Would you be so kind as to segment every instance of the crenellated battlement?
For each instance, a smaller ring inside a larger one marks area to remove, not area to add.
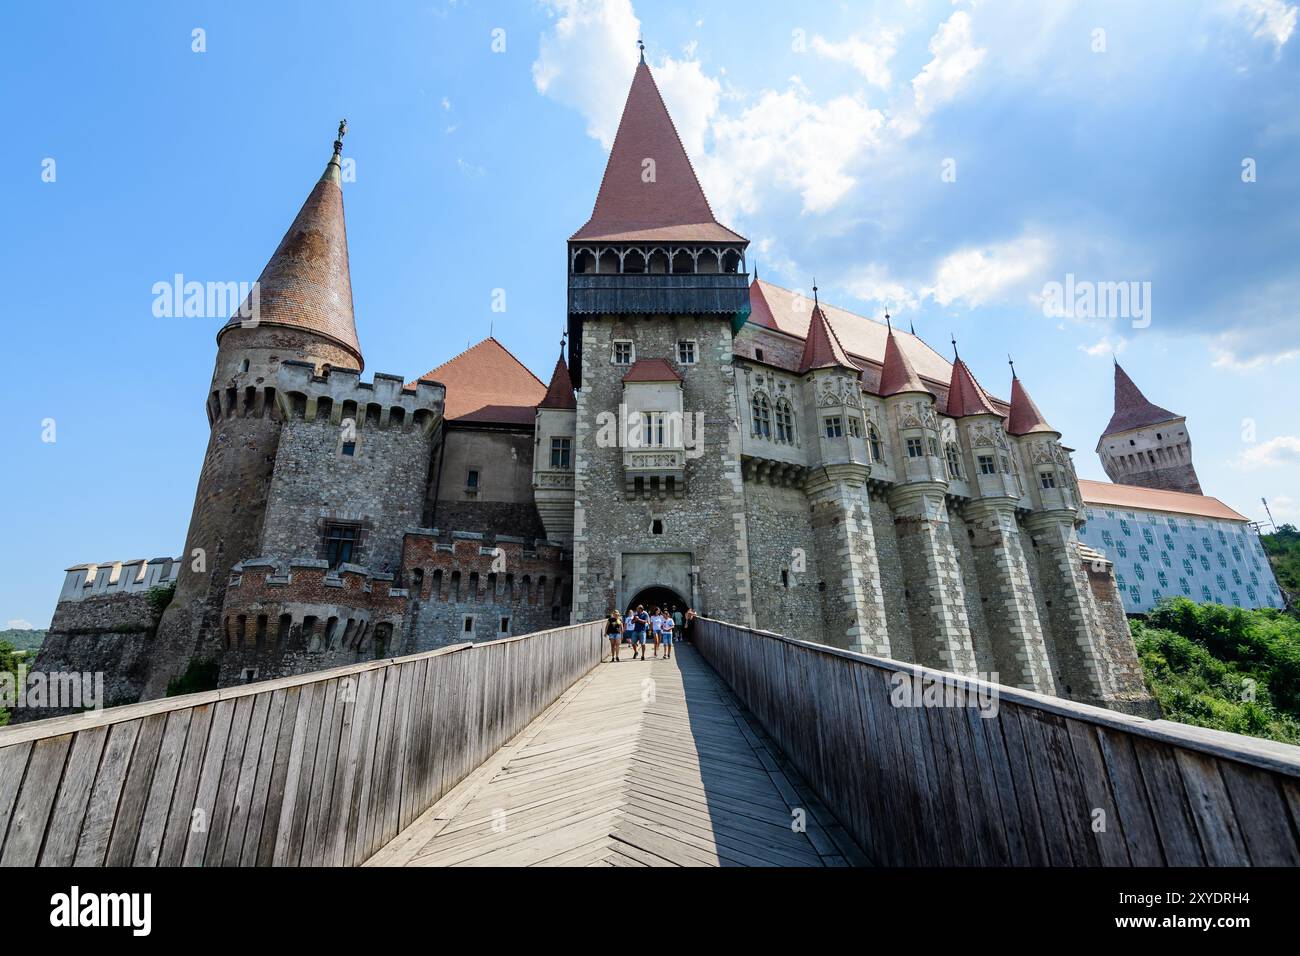
[[[65,580],[58,599],[60,603],[107,595],[146,592],[154,587],[170,585],[175,582],[180,570],[180,558],[155,558],[80,564],[65,569]]]
[[[403,577],[412,598],[448,602],[480,602],[506,605],[567,606],[570,566],[568,553],[562,544],[541,539],[531,540],[505,534],[489,535],[460,531],[441,532],[437,529],[421,529],[406,532],[403,553]]]
[[[376,372],[372,382],[362,382],[359,370],[333,367],[318,375],[311,363],[290,360],[281,363],[277,377],[277,400],[281,417],[286,420],[327,421],[337,425],[350,418],[358,430],[365,428],[416,427],[427,433],[432,431],[443,415],[445,389],[441,384],[424,378],[412,388],[406,388],[402,377]]]

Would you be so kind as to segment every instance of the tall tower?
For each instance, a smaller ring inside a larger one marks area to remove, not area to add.
[[[1115,362],[1114,414],[1095,447],[1107,474],[1114,483],[1198,494],[1202,493],[1192,460],[1192,448],[1184,417],[1149,402],[1124,370]]]
[[[733,621],[752,621],[732,338],[750,312],[744,261],[747,240],[716,221],[643,56],[636,70],[591,218],[568,242],[569,371],[577,391],[574,524],[574,613],[579,621],[598,616],[615,603],[680,603]]]
[[[362,369],[364,365],[355,327],[341,183],[341,139],[347,126],[341,123],[330,161],[261,274],[249,302],[217,333],[218,351],[206,401],[210,436],[199,480],[175,595],[159,626],[157,645],[143,697],[161,697],[168,681],[182,671],[192,657],[215,657],[219,643],[218,618],[231,568],[237,561],[257,556],[270,483],[280,436],[280,417],[274,387],[280,365],[289,360],[310,363],[320,372],[327,367]]]

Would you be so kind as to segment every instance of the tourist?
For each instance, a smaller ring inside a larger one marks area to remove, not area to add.
[[[674,635],[680,638],[683,632],[684,617],[679,607],[673,604],[671,611],[671,617],[674,627]]]
[[[624,619],[623,639],[624,643],[631,645],[633,641],[633,637],[635,629],[635,623],[636,617],[634,608],[629,606]]]
[[[688,607],[684,617],[684,623],[683,640],[687,642],[693,642],[694,624],[696,616],[694,609]]]
[[[622,638],[623,626],[623,620],[617,609],[611,607],[607,616],[605,632],[610,643],[611,663],[620,661],[619,650]]]
[[[651,631],[654,648],[654,657],[658,659],[661,642],[661,634],[663,622],[665,618],[660,607],[656,606],[650,619]]]
[[[672,649],[675,625],[674,624],[673,615],[668,615],[664,617],[661,629],[661,635],[665,650],[664,659],[666,660],[671,658]]]
[[[634,660],[639,656],[644,661],[646,634],[650,619],[643,605],[637,605],[634,626],[634,636],[633,640],[634,648]]]

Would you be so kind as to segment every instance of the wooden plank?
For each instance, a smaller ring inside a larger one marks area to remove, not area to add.
[[[162,712],[143,719],[117,807],[105,862],[105,866],[130,866],[133,860],[156,765],[170,713]]]
[[[331,680],[326,684],[320,731],[316,746],[316,756],[307,803],[306,819],[302,839],[300,866],[320,866],[323,859],[322,835],[323,822],[329,810],[334,767],[337,756],[340,728],[343,718],[344,704],[338,701],[339,680]]]
[[[161,743],[141,823],[132,866],[157,866],[165,834],[166,825],[176,788],[178,774],[193,712],[189,710],[180,710],[167,713]]]
[[[1252,866],[1300,866],[1300,851],[1297,847],[1296,834],[1288,817],[1285,798],[1275,779],[1264,771],[1230,761],[1222,761],[1218,766],[1231,798],[1231,810],[1247,849]]]
[[[288,695],[297,688],[285,688],[270,692],[267,716],[262,736],[262,747],[258,762],[242,847],[236,865],[252,866],[257,864],[263,842],[269,839],[268,857],[273,852],[274,842],[273,835],[268,838],[264,826],[268,802],[272,799],[270,794],[271,780],[278,762],[282,768],[284,761],[279,749],[283,740],[282,729]],[[288,722],[291,729],[294,716],[290,711]]]
[[[1245,866],[1250,862],[1225,784],[1220,774],[1218,761],[1197,752],[1180,749],[1174,753],[1181,773],[1208,866]]]
[[[41,866],[71,866],[75,858],[77,844],[101,757],[108,738],[108,727],[94,727],[75,735],[39,861]],[[15,771],[14,786],[22,779],[22,770]],[[5,773],[0,766],[0,778]]]
[[[1162,855],[1167,866],[1205,866],[1205,861],[1187,793],[1172,748],[1136,737],[1129,739],[1148,795],[1148,801],[1159,836]]]
[[[209,736],[211,732],[216,705],[203,703],[192,709],[183,755],[177,777],[176,787],[168,814],[163,843],[158,859],[158,866],[174,867],[182,864],[191,829],[195,824],[194,812]]]
[[[299,725],[300,704],[305,700],[305,690],[299,686],[284,689],[284,702],[274,762],[263,815],[262,830],[255,857],[244,863],[264,867],[273,865],[282,815],[288,794],[290,767]]]
[[[1096,728],[1071,720],[1067,725],[1080,783],[1090,819],[1090,828],[1101,863],[1105,866],[1127,866],[1131,865],[1123,822],[1111,790],[1111,784],[1096,734]]]
[[[13,809],[23,781],[29,756],[33,745],[31,740],[0,747],[0,853],[2,853]]]
[[[102,867],[107,851],[120,796],[141,724],[138,720],[112,725],[109,729],[108,741],[103,752],[78,841],[74,862],[77,867]]]
[[[1130,739],[1124,734],[1105,727],[1095,729],[1110,782],[1116,810],[1122,827],[1130,861],[1134,866],[1163,866],[1164,861],[1159,838],[1151,811],[1151,802]]]
[[[303,696],[300,700],[285,788],[285,796],[277,832],[273,866],[297,866],[300,859],[317,744],[325,693],[325,685],[312,685],[303,689]]]
[[[11,816],[0,862],[1,866],[34,866],[37,861],[58,792],[64,767],[71,749],[73,734],[66,734],[35,741],[32,748],[25,775]]]
[[[200,794],[210,799],[207,821],[208,829],[203,864],[209,866],[219,866],[224,857],[225,847],[244,751],[248,741],[248,731],[255,703],[255,697],[241,697],[234,701],[235,706],[225,743],[224,756],[215,792],[208,791],[201,783]]]

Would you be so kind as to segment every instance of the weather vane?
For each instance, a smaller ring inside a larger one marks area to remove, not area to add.
[[[640,59],[641,63],[645,63],[645,58],[644,54],[645,46],[642,38],[640,36],[637,42],[638,48],[640,52]]]

